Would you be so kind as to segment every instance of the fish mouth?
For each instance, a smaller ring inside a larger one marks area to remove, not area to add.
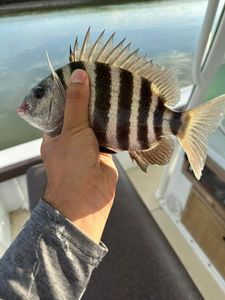
[[[28,114],[28,104],[25,102],[23,103],[17,108],[17,112],[20,116],[24,116]]]
[[[28,112],[21,109],[22,108],[18,108],[17,111],[18,114],[21,115],[26,115],[27,113]]]

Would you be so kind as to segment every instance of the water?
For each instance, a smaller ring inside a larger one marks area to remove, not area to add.
[[[191,83],[191,64],[207,4],[207,0],[160,1],[132,4],[105,6],[93,8],[71,9],[40,13],[35,12],[24,15],[0,17],[0,140],[0,150],[41,136],[40,132],[29,125],[17,116],[16,108],[30,88],[47,75],[49,71],[44,51],[47,49],[55,67],[59,67],[68,62],[68,52],[69,46],[77,33],[81,42],[88,25],[91,25],[93,39],[105,28],[108,36],[116,30],[116,42],[125,37],[132,42],[133,48],[140,48],[142,54],[146,53],[155,61],[166,66],[174,66],[177,71],[181,87]]]

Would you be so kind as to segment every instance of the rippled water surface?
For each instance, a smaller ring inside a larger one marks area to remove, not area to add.
[[[49,71],[44,51],[47,49],[55,67],[59,67],[68,62],[68,52],[69,46],[77,33],[81,42],[87,27],[91,26],[93,40],[105,28],[108,37],[114,30],[117,34],[115,42],[125,37],[132,42],[133,48],[140,48],[140,53],[146,53],[158,63],[168,66],[174,66],[177,70],[181,87],[191,83],[191,64],[207,4],[206,0],[180,1],[158,1],[133,4],[104,6],[93,8],[71,9],[38,13],[34,12],[24,15],[0,17],[0,145],[1,149],[33,139],[40,136],[40,132],[29,125],[17,116],[16,108],[30,88],[47,75]]]

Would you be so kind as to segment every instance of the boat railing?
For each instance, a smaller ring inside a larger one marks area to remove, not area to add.
[[[219,18],[216,24],[215,29],[212,28],[215,23],[216,17],[219,7],[220,0],[209,0],[206,13],[203,24],[199,39],[199,41],[193,62],[193,71],[192,69],[194,86],[188,102],[188,107],[195,107],[199,105],[204,97],[210,83],[212,79],[222,62],[224,56],[225,50],[225,43],[220,41],[224,41],[225,31],[225,4],[223,4]]]

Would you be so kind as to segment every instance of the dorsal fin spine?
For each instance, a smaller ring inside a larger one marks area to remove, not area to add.
[[[51,62],[47,51],[46,49],[46,54],[49,66],[53,77],[54,79],[57,75]]]
[[[142,59],[141,55],[139,58],[138,56],[138,58],[134,64],[130,63],[131,64],[127,66],[128,70],[129,68],[135,72],[135,70],[137,70],[139,66],[138,67],[138,63],[139,65]]]
[[[138,72],[139,75],[140,73],[141,72],[145,72],[145,68],[146,69],[148,70],[149,66],[149,62],[148,61],[143,65],[144,66],[140,68]]]
[[[140,57],[136,57],[136,61],[132,60],[131,60],[129,65],[128,66],[126,62],[126,68],[127,70],[132,71],[136,65],[136,64],[140,59]],[[133,59],[135,59],[134,57]]]
[[[113,51],[111,51],[106,59],[106,63],[108,63],[109,60],[118,48],[122,45],[123,45],[123,44],[126,39],[125,37],[119,44],[116,44],[118,45],[111,50]]]
[[[103,36],[105,32],[105,30],[103,30],[92,47],[88,56],[87,60],[90,61],[91,61],[93,54],[97,46],[100,42],[103,37]]]
[[[121,68],[125,65],[124,64],[128,62],[132,57],[133,56],[138,53],[139,49],[137,49],[134,51],[129,55],[127,55],[129,56],[125,58],[124,61],[123,60],[120,66]]]
[[[74,57],[74,61],[78,61],[78,37],[76,37],[74,44],[73,53]]]
[[[134,71],[137,75],[139,72],[143,67],[144,64],[146,64],[142,62],[141,64],[141,62],[138,64],[137,65],[134,69]]]
[[[130,42],[126,47],[121,50],[121,51],[114,59],[111,63],[113,65],[116,60],[128,49],[129,49],[129,48],[131,44]]]
[[[74,61],[74,57],[71,46],[70,44],[69,54],[70,52],[69,58],[70,62],[73,62]]]
[[[80,58],[78,58],[82,61],[84,59],[85,51],[87,47],[88,41],[89,43],[90,35],[90,27],[89,27],[84,38],[83,44],[80,52]]]
[[[100,60],[101,55],[105,52],[104,51],[110,42],[111,41],[112,41],[115,34],[115,32],[114,32],[103,46],[100,50],[97,56],[96,61]]]

